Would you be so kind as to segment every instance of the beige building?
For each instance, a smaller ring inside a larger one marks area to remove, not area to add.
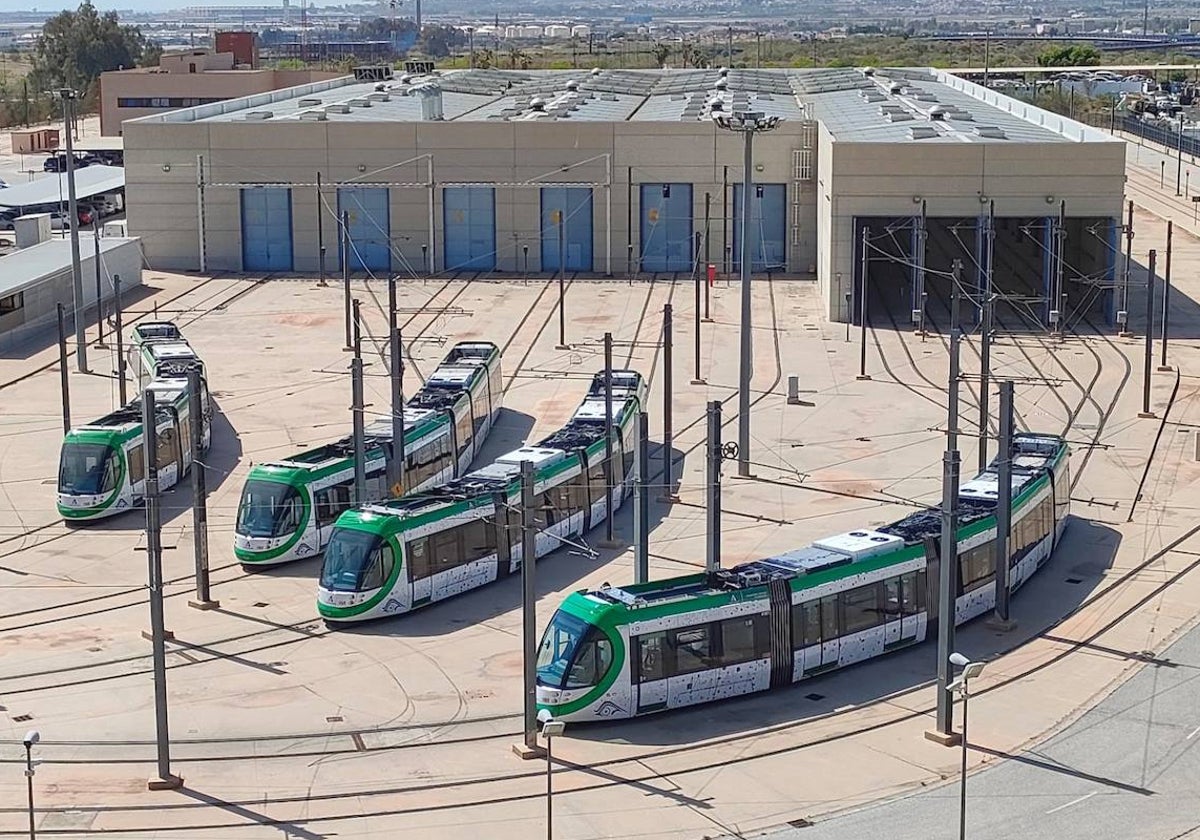
[[[1115,316],[1112,288],[1123,194],[1124,144],[1102,133],[940,71],[864,70],[556,71],[552,72],[466,71],[379,80],[349,77],[164,114],[127,123],[125,139],[130,231],[142,236],[149,263],[169,268],[284,273],[317,271],[338,269],[340,220],[345,219],[353,271],[414,278],[428,273],[476,276],[566,271],[581,275],[690,277],[708,263],[732,274],[740,267],[744,139],[719,125],[724,115],[748,111],[780,119],[777,127],[754,137],[749,230],[750,263],[755,276],[817,279],[832,319],[857,318],[862,300],[863,230],[867,230],[867,306],[903,321],[948,302],[951,272],[959,262],[960,288],[978,290],[991,282],[1011,316],[1047,322],[1063,301],[1076,313]]]
[[[101,74],[101,134],[106,135],[121,135],[123,121],[166,111],[202,105],[336,77],[336,73],[321,71],[285,71],[258,69],[234,65],[234,53],[197,49],[163,54],[158,67],[111,71]]]

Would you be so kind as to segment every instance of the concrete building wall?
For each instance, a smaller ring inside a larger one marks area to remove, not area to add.
[[[640,183],[692,183],[694,231],[703,233],[706,193],[709,197],[709,258],[723,270],[733,239],[733,185],[742,179],[742,140],[708,124],[578,122],[534,123],[484,121],[408,123],[314,122],[276,126],[243,122],[130,125],[125,139],[129,229],[145,239],[149,262],[166,268],[197,269],[200,263],[195,159],[202,154],[205,161],[206,253],[208,270],[241,270],[240,183],[314,183],[318,171],[326,185],[323,223],[329,271],[337,265],[336,184],[408,183],[390,188],[390,222],[395,272],[421,271],[426,258],[436,271],[443,269],[443,188],[447,184],[495,184],[497,270],[515,273],[525,270],[523,245],[529,247],[529,271],[541,271],[540,185],[561,182],[593,182],[593,270],[625,276],[632,248],[635,272],[640,251]],[[755,142],[755,181],[786,184],[788,196],[788,274],[808,274],[817,263],[815,184],[794,180],[793,154],[812,132],[800,124],[785,125]],[[291,189],[294,269],[300,273],[319,269],[316,187],[298,186]],[[430,155],[437,189],[427,189]]]

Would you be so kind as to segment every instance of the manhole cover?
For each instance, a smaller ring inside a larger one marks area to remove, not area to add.
[[[794,828],[812,827],[813,823],[806,819],[802,818],[788,821],[787,825]]]
[[[40,829],[46,829],[89,830],[97,817],[97,811],[66,810],[47,813],[41,822]]]
[[[825,699],[825,695],[817,693],[810,693],[804,696],[811,701],[819,701]]]

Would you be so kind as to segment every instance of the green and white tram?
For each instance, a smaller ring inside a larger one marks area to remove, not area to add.
[[[402,495],[405,489],[417,491],[441,484],[465,473],[484,442],[500,410],[503,391],[499,348],[491,342],[465,342],[455,345],[417,393],[403,407],[407,488],[387,488],[386,465],[392,438],[391,418],[377,421],[366,426],[366,498],[358,503]],[[234,556],[247,566],[281,563],[321,553],[340,514],[352,506],[354,476],[353,437],[347,437],[281,460],[253,465],[243,489],[234,534]]]
[[[612,371],[613,431],[606,423],[606,390],[604,373],[596,375],[585,398],[567,425],[536,444],[512,451],[487,467],[434,490],[378,505],[370,505],[342,514],[327,547],[318,592],[318,612],[330,622],[348,622],[400,614],[454,596],[512,574],[521,568],[522,550],[519,514],[514,508],[520,498],[519,466],[526,460],[535,464],[536,553],[539,558],[601,523],[607,514],[606,490],[611,486],[614,511],[622,502],[632,456],[636,417],[645,404],[646,387],[641,375],[633,370]],[[612,438],[612,461],[606,462],[606,430]]]
[[[141,341],[129,349],[127,367],[139,391],[154,379],[186,377],[188,372],[194,366],[200,370],[201,376],[205,378],[205,369],[203,363],[190,345],[182,339],[155,338]]]
[[[182,333],[176,324],[170,321],[146,321],[135,325],[131,333],[131,347],[138,347],[145,343],[157,340],[180,341],[184,340]]]
[[[539,707],[569,722],[624,718],[703,703],[782,686],[918,643],[936,621],[938,560],[927,556],[924,541],[940,533],[940,510],[932,507],[877,530],[864,529],[837,535],[787,553],[724,570],[633,585],[580,591],[567,596],[542,636],[537,663],[537,700]],[[1069,513],[1069,449],[1061,437],[1021,434],[1015,437],[1012,474],[1013,512],[1009,555],[1010,591],[1016,591],[1047,561],[1061,536]],[[994,549],[998,479],[994,465],[961,487],[955,621],[962,624],[995,606]]]
[[[140,394],[127,405],[89,424],[71,429],[65,436],[60,453],[57,505],[60,515],[71,522],[102,518],[137,507],[144,494],[146,465],[142,421],[142,398]],[[155,461],[160,488],[165,490],[176,485],[192,466],[194,457],[191,447],[191,415],[186,377],[153,380],[146,389],[154,393],[156,402],[157,446]],[[201,379],[202,452],[207,450],[211,439],[211,409],[207,384]]]

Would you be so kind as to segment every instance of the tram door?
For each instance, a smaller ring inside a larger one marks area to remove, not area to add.
[[[820,602],[822,636],[821,651],[821,666],[832,666],[837,664],[840,653],[840,645],[838,625],[838,595],[823,597]]]
[[[884,588],[883,639],[885,649],[901,641],[903,625],[902,592],[902,584],[900,576],[885,580],[882,584]]]

